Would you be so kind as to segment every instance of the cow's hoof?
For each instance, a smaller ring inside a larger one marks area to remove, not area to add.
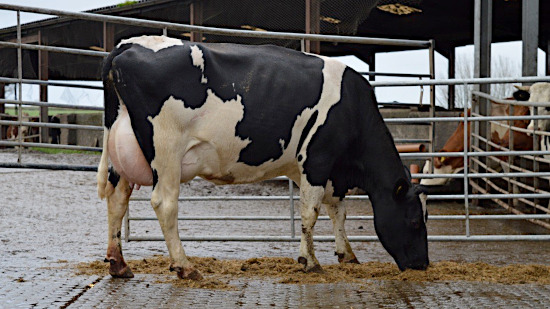
[[[324,271],[320,265],[319,264],[315,264],[309,267],[308,266],[307,259],[304,257],[299,257],[298,260],[299,263],[304,265],[304,272],[309,273],[324,273]]]
[[[122,263],[118,262],[113,259],[105,259],[104,261],[110,263],[109,272],[110,275],[115,278],[133,278],[134,276],[133,271],[132,273],[131,269],[126,263],[122,262]]]
[[[318,264],[311,267],[305,267],[304,270],[307,273],[316,273],[321,274],[325,273],[322,267]]]
[[[344,253],[339,253],[335,252],[335,255],[337,255],[339,264],[340,263],[345,263],[356,264],[360,264],[360,263],[355,256],[353,253],[351,257],[346,257]]]
[[[177,273],[179,278],[182,279],[188,279],[196,281],[202,280],[204,278],[203,277],[199,271],[192,267],[187,267]]]
[[[188,279],[196,281],[202,280],[204,278],[203,277],[198,270],[197,270],[193,267],[183,267],[185,268],[179,267],[174,267],[170,266],[170,271],[175,271],[177,272],[177,276],[181,279]]]

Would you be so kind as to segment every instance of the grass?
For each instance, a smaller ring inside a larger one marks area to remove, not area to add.
[[[87,151],[79,150],[61,149],[51,148],[35,147],[31,147],[30,150],[49,154],[85,154],[100,155],[101,153],[102,152]]]
[[[134,4],[138,2],[139,1],[127,1],[117,4],[117,7],[122,7]]]
[[[101,113],[101,111],[89,110],[72,109],[58,108],[53,108],[49,107],[48,110],[48,115],[53,116],[59,114],[84,114],[97,113]],[[23,107],[23,113],[27,113],[31,117],[38,117],[40,113],[40,109],[31,107]],[[6,107],[5,112],[7,114],[16,116],[17,114],[15,107]]]

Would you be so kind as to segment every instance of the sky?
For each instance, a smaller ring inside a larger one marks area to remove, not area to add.
[[[429,57],[428,50],[385,53],[376,54],[376,67],[378,72],[391,73],[408,73],[429,74]],[[113,5],[123,2],[125,0],[96,0],[92,1],[72,0],[0,0],[0,3],[73,11],[83,11]],[[82,90],[71,88],[50,86],[48,93],[50,102],[101,106],[103,102],[102,91],[94,90]],[[420,99],[421,87],[381,87],[376,89],[376,95],[379,102],[387,102],[418,103]],[[492,59],[502,57],[510,63],[510,67],[518,69],[508,77],[521,77],[521,42],[511,42],[507,43],[492,43]],[[435,66],[436,78],[447,78],[448,62],[446,58],[436,53]],[[337,57],[337,58],[358,71],[368,71],[368,65],[353,56]],[[473,45],[456,48],[456,57],[469,65],[473,60]],[[0,28],[16,25],[16,13],[12,11],[0,10]],[[28,85],[23,88],[23,100],[38,100],[38,87]],[[33,14],[21,12],[21,19],[23,23],[51,17],[47,15]],[[544,75],[544,65],[545,53],[539,49],[539,61],[538,75]],[[377,81],[385,81],[406,80],[406,78],[385,77],[377,76]],[[429,103],[429,88],[424,88],[423,103]],[[457,66],[466,64],[457,64]]]

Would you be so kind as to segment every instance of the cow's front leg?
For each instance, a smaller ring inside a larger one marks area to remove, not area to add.
[[[125,262],[122,254],[121,241],[121,231],[122,221],[128,207],[129,198],[132,192],[132,190],[126,180],[118,175],[114,170],[111,170],[106,188],[106,193],[108,209],[108,247],[105,262],[110,262],[109,272],[113,277],[128,278],[132,278],[134,276],[130,268]]]
[[[311,186],[303,176],[301,183],[300,192],[301,208],[302,228],[300,248],[300,257],[298,258],[298,262],[304,265],[304,270],[307,272],[321,272],[323,271],[314,253],[313,234],[314,226],[318,217],[324,192],[324,188],[321,186]]]
[[[178,199],[180,188],[180,167],[176,166],[168,167],[164,166],[158,173],[158,181],[154,188],[151,199],[151,203],[155,211],[160,224],[171,259],[170,271],[176,271],[179,278],[184,279],[201,280],[202,276],[194,267],[185,254],[178,232]],[[178,163],[181,161],[173,161]]]
[[[346,234],[344,225],[346,217],[346,211],[345,204],[341,202],[338,202],[333,204],[327,204],[326,206],[327,212],[332,220],[333,226],[333,230],[335,237],[336,250],[334,254],[337,255],[339,263],[359,263],[354,253],[353,252]]]

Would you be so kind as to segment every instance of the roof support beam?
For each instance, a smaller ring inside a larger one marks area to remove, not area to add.
[[[0,140],[6,139],[6,136],[7,126],[4,126],[0,125]],[[4,83],[0,83],[0,99],[5,99],[5,85]],[[5,112],[5,105],[4,103],[0,103],[0,114],[4,114]],[[4,117],[0,116],[0,120]]]
[[[522,3],[522,76],[537,76],[537,56],[539,33],[539,0],[524,0]]]
[[[115,25],[111,23],[103,22],[103,50],[107,52],[109,52],[113,50],[115,45],[114,29]]]
[[[203,2],[201,1],[196,1],[190,4],[190,24],[192,25],[201,26],[203,23]],[[191,32],[191,36],[190,38],[191,42],[202,42],[202,38],[203,34],[202,32]]]
[[[320,34],[320,0],[305,0],[305,34]],[[320,54],[320,41],[313,41],[305,40],[305,51],[311,53]]]
[[[475,0],[474,5],[474,78],[490,77],[492,30],[492,22],[493,0]],[[472,101],[472,107],[475,112],[484,115],[491,115],[491,109],[490,101],[484,98],[479,98],[478,103]],[[485,122],[476,122],[472,131],[490,141],[490,126]],[[475,85],[473,89],[486,93],[490,93],[490,84]],[[489,145],[485,143],[485,147],[480,147],[479,143],[479,139],[475,139],[472,144],[489,152]],[[474,171],[483,172],[481,167],[477,164],[473,164]],[[476,206],[478,200],[474,200],[472,205]],[[483,163],[486,158],[482,158]],[[488,190],[488,186],[484,189]],[[477,193],[475,190],[473,193]]]

